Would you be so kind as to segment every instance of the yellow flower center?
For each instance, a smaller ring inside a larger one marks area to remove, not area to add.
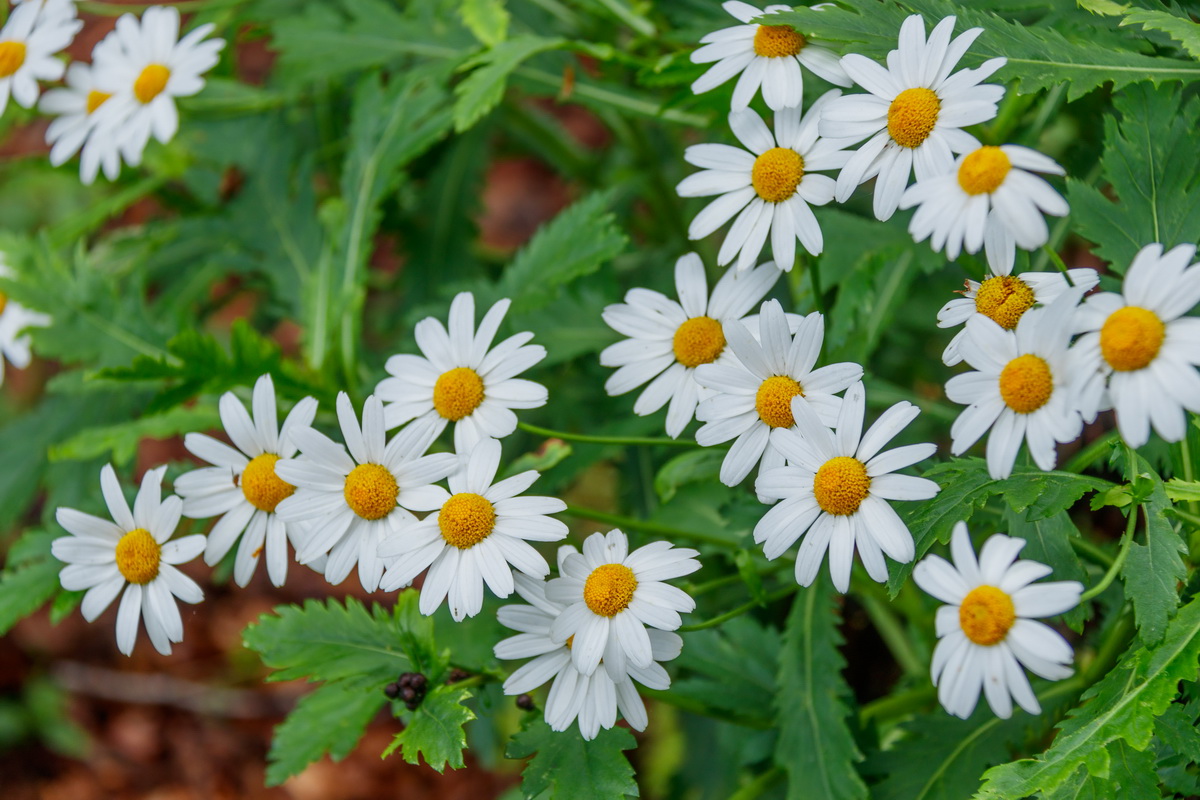
[[[969,592],[960,605],[959,612],[960,625],[967,638],[978,645],[991,646],[1003,641],[1016,619],[1015,610],[1011,597],[999,588],[983,584]]]
[[[1142,307],[1126,306],[1112,313],[1106,320],[1100,332],[1100,346],[1103,357],[1114,370],[1123,372],[1143,369],[1156,358],[1165,337],[1165,326],[1155,313]]]
[[[161,547],[147,530],[139,528],[125,534],[118,542],[115,551],[116,563],[121,574],[131,583],[140,585],[149,583],[158,575],[161,558]]]
[[[459,493],[450,497],[444,504],[438,514],[437,522],[443,538],[447,543],[462,550],[469,549],[487,538],[491,533],[494,527],[496,516],[494,508],[490,502],[480,495],[472,493]]]
[[[26,56],[26,44],[18,41],[5,41],[0,43],[0,78],[10,77],[24,64]]]
[[[715,361],[723,352],[726,342],[721,324],[707,315],[689,319],[679,326],[674,336],[673,347],[677,361],[687,367],[694,367]]]
[[[171,74],[170,69],[162,64],[150,64],[144,68],[134,83],[134,96],[143,104],[148,104],[158,96],[165,88]]]
[[[791,399],[798,395],[803,396],[802,388],[798,382],[787,376],[772,376],[763,381],[756,394],[756,409],[762,421],[774,428],[791,428],[795,423],[791,408]]]
[[[754,37],[754,49],[757,56],[772,58],[797,55],[807,44],[806,38],[789,25],[760,25]]]
[[[958,171],[958,181],[961,188],[970,196],[994,192],[1004,181],[1011,168],[1011,162],[1008,157],[998,146],[984,146],[974,151],[965,157]]]
[[[1035,304],[1035,296],[1033,290],[1020,278],[1006,275],[991,277],[982,282],[975,298],[976,311],[991,319],[1003,328],[1010,330],[1014,330],[1022,315]]]
[[[593,570],[586,580],[583,592],[585,603],[592,612],[601,616],[612,617],[626,609],[633,598],[638,582],[632,570],[622,564],[605,564]]]
[[[788,148],[774,147],[757,157],[752,168],[751,178],[753,187],[761,198],[772,203],[782,202],[793,196],[804,175],[804,160],[798,153]]]
[[[940,112],[940,100],[934,91],[926,88],[911,88],[903,91],[893,100],[888,109],[888,132],[893,141],[906,148],[915,148],[921,145],[933,131]]]
[[[1032,413],[1044,405],[1052,395],[1054,386],[1051,371],[1046,361],[1036,355],[1024,354],[1010,361],[1002,370],[999,379],[999,390],[1002,399],[1008,407],[1020,414]]]
[[[863,501],[868,496],[871,481],[862,462],[852,457],[835,457],[823,464],[814,476],[813,489],[814,495],[821,509],[829,514],[843,516],[855,514]]]
[[[295,487],[279,478],[275,472],[275,464],[279,459],[279,455],[264,453],[251,460],[242,473],[240,481],[241,488],[247,501],[257,508],[272,513],[280,502],[293,494]]]
[[[6,294],[0,291],[0,314],[1,316],[6,308],[8,302],[8,298]]]
[[[360,517],[370,520],[375,520],[385,517],[396,507],[399,489],[395,479],[391,472],[381,465],[369,463],[356,466],[345,479],[344,496],[349,507]]]
[[[86,100],[86,113],[90,115],[94,112],[110,98],[112,94],[93,89],[88,94]]]
[[[457,421],[467,416],[477,409],[484,399],[484,384],[479,375],[472,369],[465,367],[458,367],[444,373],[436,380],[433,396],[433,403],[436,410],[441,416],[451,421]]]

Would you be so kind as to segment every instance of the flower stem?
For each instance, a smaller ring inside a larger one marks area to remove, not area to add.
[[[783,769],[778,764],[758,775],[732,795],[730,795],[730,800],[754,800],[762,795],[784,777]]]
[[[1081,474],[1105,455],[1112,447],[1119,434],[1114,430],[1106,433],[1076,453],[1062,466],[1061,471],[1071,473]]]
[[[1057,252],[1047,244],[1044,244],[1041,249],[1047,254],[1051,261],[1064,276],[1069,286],[1074,287],[1075,285],[1064,262]]]
[[[715,627],[729,620],[737,617],[752,610],[788,596],[798,590],[798,585],[790,585],[781,588],[770,594],[761,602],[756,600],[744,604],[718,616],[702,622],[680,627],[677,632],[692,632]]]
[[[579,434],[549,429],[523,422],[518,422],[518,428],[528,433],[549,438],[556,438],[568,441],[591,444],[618,446],[660,446],[686,448],[696,448],[700,446],[695,441],[653,437],[615,437]]]
[[[1119,550],[1109,569],[1096,585],[1081,594],[1080,603],[1091,599],[1097,596],[1107,589],[1115,579],[1125,561],[1130,549],[1139,511],[1141,505],[1131,508],[1126,529],[1121,541]]]
[[[718,545],[726,548],[737,543],[726,538],[673,527],[620,515],[594,510],[572,505],[568,505],[565,513],[575,517],[615,525],[623,529],[640,530],[644,532],[679,538],[701,543]]]
[[[914,649],[909,635],[885,598],[883,587],[869,580],[864,580],[852,573],[851,589],[862,605],[876,630],[904,672],[912,676],[922,676],[927,670],[927,666]]]

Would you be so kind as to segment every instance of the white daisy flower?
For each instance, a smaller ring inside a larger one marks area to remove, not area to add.
[[[697,443],[709,447],[736,438],[721,467],[720,480],[729,487],[739,484],[761,460],[763,470],[784,465],[784,455],[773,445],[770,434],[773,429],[794,427],[792,398],[799,397],[812,408],[822,423],[831,426],[837,421],[842,399],[834,396],[862,378],[862,366],[847,361],[814,369],[823,343],[824,325],[822,314],[815,312],[805,316],[792,336],[781,305],[774,299],[763,303],[760,319],[761,344],[740,323],[729,324],[724,331],[738,363],[729,365],[703,365],[697,368],[696,379],[701,385],[717,393],[697,406],[697,418],[705,423],[696,433]]]
[[[839,58],[831,49],[813,43],[790,25],[772,25],[752,24],[751,20],[767,14],[793,11],[789,5],[769,5],[764,10],[737,0],[722,3],[723,9],[743,24],[710,33],[701,39],[702,46],[691,54],[692,63],[717,63],[691,85],[695,95],[706,92],[741,74],[733,94],[732,111],[746,109],[761,85],[764,100],[772,110],[800,106],[803,98],[803,66],[830,83],[845,87],[852,83],[841,66]]]
[[[11,299],[0,289],[0,385],[3,384],[6,358],[15,368],[22,369],[28,366],[32,358],[29,335],[23,332],[30,327],[47,327],[52,321],[48,315],[28,309]],[[0,277],[11,278],[13,274],[0,255]]]
[[[448,596],[451,617],[456,621],[478,614],[482,607],[484,582],[498,598],[508,597],[513,591],[513,568],[541,581],[550,571],[545,559],[527,541],[559,541],[569,533],[565,523],[545,515],[566,511],[566,503],[554,497],[520,496],[540,475],[532,470],[495,482],[502,452],[499,441],[487,437],[476,444],[457,471],[449,476],[449,492],[439,486],[430,486],[420,497],[427,502],[410,501],[413,510],[435,512],[406,528],[401,535],[385,538],[380,551],[385,560],[394,561],[379,586],[389,592],[408,585],[422,571],[429,568],[420,596],[421,613],[432,615]]]
[[[97,131],[95,112],[112,96],[95,88],[92,66],[81,62],[74,62],[68,68],[66,74],[67,87],[52,89],[43,95],[39,104],[40,111],[58,116],[46,130],[46,142],[51,145],[50,161],[55,167],[63,164],[82,149],[80,172],[82,182],[88,185],[92,184],[101,166],[108,180],[115,180],[119,174],[121,166],[117,135],[113,126]]]
[[[1070,282],[1059,272],[1028,272],[1017,275],[1002,272],[987,275],[982,283],[971,280],[965,281],[965,289],[959,292],[963,297],[951,300],[938,311],[938,328],[948,328],[961,325],[974,316],[984,316],[1007,330],[1015,329],[1022,315],[1031,308],[1050,304],[1073,285],[1086,292],[1098,285],[1099,277],[1095,269],[1085,268],[1068,269]],[[965,328],[955,334],[945,349],[942,358],[946,366],[953,366],[963,361],[958,346],[966,333]]]
[[[10,96],[23,108],[33,108],[39,97],[39,80],[52,81],[61,79],[66,65],[54,56],[67,47],[83,24],[73,17],[64,17],[52,6],[45,15],[39,3],[23,3],[12,10],[0,33],[0,115],[5,110]]]
[[[405,354],[391,356],[385,367],[392,376],[378,383],[375,394],[385,402],[386,425],[389,429],[411,421],[411,425],[431,432],[434,439],[453,421],[455,450],[466,454],[482,437],[503,438],[516,430],[517,419],[512,410],[543,407],[549,396],[543,385],[514,377],[541,361],[547,353],[542,346],[527,344],[534,335],[530,332],[515,334],[492,348],[492,342],[512,301],[506,298],[491,306],[476,329],[473,293],[463,292],[454,297],[449,314],[449,333],[439,320],[429,317],[419,322],[414,331],[416,342],[424,357]]]
[[[789,272],[794,264],[796,238],[813,256],[822,253],[824,237],[809,205],[824,205],[833,199],[835,181],[828,176],[814,173],[841,168],[852,155],[842,149],[850,142],[818,137],[818,122],[825,108],[841,93],[833,89],[817,100],[803,117],[799,107],[779,109],[774,113],[774,134],[753,110],[734,111],[729,118],[731,128],[746,150],[723,144],[695,144],[686,149],[684,159],[704,171],[686,177],[676,188],[681,197],[719,196],[694,217],[687,235],[694,240],[705,237],[737,215],[719,250],[718,265],[727,265],[738,255],[737,269],[744,270],[754,266],[769,235],[776,267]]]
[[[766,296],[781,274],[770,262],[746,272],[726,271],[709,296],[704,268],[699,256],[691,252],[676,261],[675,280],[679,301],[673,300],[656,291],[636,287],[625,294],[625,303],[606,306],[602,317],[610,327],[629,338],[608,347],[599,355],[602,366],[619,368],[604,384],[609,396],[621,395],[652,380],[634,405],[634,413],[643,416],[654,413],[670,402],[665,427],[672,439],[679,436],[695,414],[697,403],[713,393],[695,382],[695,369],[702,364],[732,364],[735,358],[726,344],[724,326],[740,320]]]
[[[614,727],[618,710],[632,729],[642,731],[648,724],[647,712],[632,680],[656,690],[667,690],[671,680],[659,662],[672,660],[681,653],[682,639],[675,633],[653,629],[647,630],[653,661],[645,668],[626,662],[627,674],[613,676],[608,669],[597,669],[589,676],[576,669],[571,656],[573,641],[559,642],[551,638],[551,628],[567,607],[546,598],[546,583],[517,573],[515,590],[528,604],[502,606],[498,612],[499,622],[520,633],[496,643],[494,654],[501,659],[534,659],[513,672],[502,686],[506,696],[527,693],[553,679],[545,709],[545,720],[554,731],[564,731],[578,718],[580,731],[585,739],[594,739],[600,729]],[[577,553],[574,547],[563,545],[558,554],[560,572],[566,558]]]
[[[889,579],[884,554],[900,563],[909,563],[915,554],[911,533],[887,501],[926,500],[936,495],[940,487],[929,479],[891,473],[929,457],[937,450],[934,444],[912,444],[880,453],[881,449],[919,414],[919,409],[906,401],[890,407],[864,435],[865,390],[861,381],[848,389],[834,431],[829,430],[803,400],[792,399],[795,427],[772,432],[773,445],[787,458],[788,466],[762,471],[755,484],[758,495],[782,502],[767,511],[754,530],[754,540],[764,545],[764,554],[771,561],[783,554],[802,535],[806,535],[797,555],[795,577],[800,586],[812,585],[828,548],[830,574],[839,593],[848,591],[853,556],[856,546],[869,577],[881,584]]]
[[[883,221],[893,216],[913,170],[919,182],[950,171],[954,154],[979,148],[979,142],[961,128],[993,119],[1005,90],[1001,85],[979,85],[1007,62],[1004,58],[991,59],[975,69],[965,69],[951,75],[953,69],[983,28],[972,28],[950,41],[956,18],[944,17],[925,38],[925,22],[920,15],[909,16],[901,27],[898,49],[888,53],[886,68],[859,54],[848,54],[840,62],[850,77],[870,94],[847,95],[830,104],[821,117],[821,136],[866,140],[841,171],[837,179],[836,199],[845,203],[857,186],[877,176],[873,201],[875,217]]]
[[[81,613],[88,622],[94,621],[124,589],[117,616],[116,637],[119,651],[130,656],[135,643],[139,619],[144,619],[146,630],[156,650],[165,655],[171,654],[171,643],[183,641],[183,624],[174,598],[194,604],[204,599],[200,587],[175,567],[196,557],[204,548],[204,535],[190,535],[168,542],[179,522],[183,503],[174,495],[162,500],[161,483],[166,467],[146,471],[131,512],[111,464],[101,469],[101,488],[113,522],[69,508],[57,508],[56,521],[72,535],[55,539],[51,546],[54,557],[68,565],[59,573],[62,586],[70,591],[87,590],[81,604]]]
[[[180,15],[175,7],[154,6],[146,10],[140,20],[132,14],[121,15],[114,31],[94,49],[93,59],[96,88],[112,96],[96,112],[96,127],[109,130],[118,138],[121,155],[131,167],[140,164],[143,152],[151,136],[163,143],[169,142],[177,132],[179,121],[174,98],[195,95],[204,88],[203,75],[216,65],[225,43],[222,39],[205,39],[216,27],[211,23],[200,25],[179,39]]]
[[[300,458],[281,459],[275,463],[275,475],[298,489],[276,506],[277,515],[290,525],[295,521],[308,522],[303,541],[297,543],[297,560],[304,565],[328,555],[323,572],[331,584],[341,584],[357,563],[360,582],[367,592],[377,589],[386,564],[379,555],[380,543],[416,520],[411,507],[428,508],[433,484],[451,474],[458,467],[458,457],[448,453],[424,455],[436,434],[429,428],[408,426],[387,442],[382,403],[372,395],[365,400],[361,428],[348,395],[342,391],[336,400],[337,415],[346,446],[340,445],[311,427],[291,430],[291,441],[299,448]]]
[[[1092,421],[1099,410],[1115,407],[1117,425],[1123,439],[1134,448],[1147,443],[1151,425],[1166,442],[1181,441],[1187,428],[1184,410],[1200,413],[1200,378],[1195,367],[1200,366],[1200,318],[1184,316],[1200,301],[1200,263],[1189,265],[1197,253],[1194,245],[1180,245],[1164,253],[1161,243],[1146,245],[1137,253],[1123,280],[1123,294],[1108,292],[1090,296],[1078,311],[1076,332],[1083,333],[1070,352],[1080,370],[1079,405],[1085,420]]]
[[[566,607],[550,627],[550,639],[559,644],[569,642],[574,667],[582,674],[591,676],[603,660],[610,677],[617,680],[628,673],[630,666],[648,669],[654,660],[653,648],[646,626],[671,632],[681,626],[680,613],[693,611],[695,601],[682,590],[663,582],[692,573],[700,568],[696,550],[676,547],[665,541],[654,542],[629,553],[627,538],[619,529],[606,534],[594,533],[585,540],[582,553],[569,554],[562,561],[559,577],[547,583],[546,599]]]
[[[959,349],[967,364],[978,371],[955,375],[946,384],[946,396],[953,402],[968,405],[951,427],[952,453],[959,456],[991,428],[986,455],[990,477],[997,480],[1009,477],[1023,438],[1034,461],[1043,470],[1052,470],[1056,462],[1056,443],[1072,442],[1083,429],[1073,390],[1074,375],[1067,352],[1074,312],[1083,290],[1075,289],[1063,293],[1053,304],[1026,312],[1011,333],[980,314],[969,319]]]
[[[195,456],[213,465],[186,473],[175,480],[175,489],[183,500],[183,514],[194,519],[222,516],[209,532],[204,561],[211,566],[219,562],[241,536],[234,569],[234,580],[240,586],[247,586],[265,549],[268,575],[275,586],[282,586],[287,577],[289,537],[294,544],[301,538],[275,512],[280,502],[293,494],[296,487],[278,477],[274,468],[279,460],[293,457],[297,448],[290,435],[294,430],[311,426],[317,409],[317,401],[309,396],[295,405],[280,430],[277,422],[276,397],[270,374],[259,377],[252,394],[253,420],[232,391],[220,397],[219,410],[224,428],[236,449],[202,433],[187,433],[183,444]]]
[[[1047,680],[1060,680],[1072,675],[1073,649],[1059,633],[1035,619],[1063,613],[1078,605],[1083,586],[1075,581],[1033,582],[1052,573],[1051,567],[1032,560],[1016,560],[1026,540],[999,534],[988,537],[977,560],[964,522],[956,524],[951,543],[953,565],[936,555],[927,556],[914,567],[912,577],[921,589],[949,605],[938,608],[936,619],[937,642],[931,665],[931,680],[938,689],[939,701],[949,714],[965,719],[972,714],[982,689],[995,716],[1010,718],[1013,700],[1029,714],[1040,714],[1040,707],[1022,667]]]
[[[1065,217],[1070,207],[1052,186],[1030,171],[1061,175],[1065,172],[1056,162],[1032,149],[1014,145],[984,146],[960,156],[951,168],[942,173],[918,178],[918,182],[905,191],[900,201],[900,208],[920,206],[910,222],[909,231],[918,243],[928,238],[935,253],[944,249],[949,260],[956,260],[962,251],[974,254],[984,247],[990,268],[998,274],[1010,274],[1015,258],[1015,247],[1033,251],[1048,242],[1049,232],[1043,214]]]

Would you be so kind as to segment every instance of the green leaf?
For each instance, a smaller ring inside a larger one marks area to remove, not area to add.
[[[1200,501],[1200,481],[1185,481],[1178,478],[1173,478],[1165,483],[1165,491],[1167,496],[1170,500],[1178,502],[1183,501],[1189,502]]]
[[[687,676],[676,680],[670,690],[672,695],[690,699],[697,707],[719,709],[726,716],[760,727],[769,727],[773,722],[770,715],[777,693],[775,666],[780,648],[780,637],[776,630],[765,628],[748,616],[733,618],[719,627],[683,634],[684,647],[677,663]],[[746,660],[746,653],[755,653],[755,658]]]
[[[502,101],[509,77],[519,65],[535,54],[560,47],[564,44],[564,40],[526,34],[497,44],[464,64],[463,69],[473,68],[472,72],[455,87],[454,124],[456,132],[462,133],[471,127]]]
[[[725,452],[719,449],[706,448],[688,451],[672,458],[658,471],[654,481],[654,487],[662,502],[668,502],[674,497],[679,487],[691,483],[715,480],[718,476]]]
[[[190,408],[177,407],[158,414],[115,425],[90,428],[48,449],[50,461],[75,460],[87,460],[111,455],[111,459],[119,468],[132,462],[142,439],[166,439],[186,432],[203,431],[220,426],[220,418],[215,405],[198,405]]]
[[[459,11],[465,25],[484,46],[492,47],[506,39],[511,16],[505,7],[505,0],[462,0]]]
[[[284,721],[276,727],[268,757],[266,784],[275,787],[327,754],[335,761],[345,758],[359,742],[366,726],[387,701],[379,681],[347,680],[323,684],[300,699]]]
[[[1184,50],[1195,59],[1200,60],[1200,24],[1181,16],[1177,16],[1164,11],[1139,9],[1127,13],[1120,26],[1139,25],[1146,29],[1162,31],[1179,43]]]
[[[1063,472],[1043,472],[1027,469],[1018,469],[996,487],[995,493],[1002,496],[1009,508],[1021,513],[1026,513],[1026,519],[1033,521],[1047,519],[1071,508],[1081,497],[1089,492],[1108,489],[1111,485],[1108,481],[1083,475]]]
[[[1156,716],[1162,714],[1175,698],[1179,680],[1195,680],[1200,648],[1200,601],[1200,597],[1187,604],[1169,624],[1162,642],[1153,647],[1135,645],[1122,658],[1119,664],[1083,695],[1084,703],[1063,723],[1050,748],[1036,758],[1020,760],[993,768],[984,775],[985,783],[978,796],[982,798],[1022,798],[1040,791],[1047,792],[1067,780],[1081,765],[1092,775],[1106,778],[1113,774],[1109,744],[1122,739],[1135,750],[1145,750],[1152,738]]]
[[[50,547],[55,534],[40,530],[29,530],[12,546],[4,571],[0,576],[0,635],[6,634],[19,621],[34,612],[59,591],[59,573],[63,565],[50,554]]]
[[[844,641],[838,630],[837,597],[831,590],[827,578],[822,575],[813,585],[801,590],[795,598],[787,623],[779,656],[778,694],[775,706],[780,733],[775,752],[775,763],[788,772],[788,797],[794,800],[854,800],[867,797],[867,789],[854,765],[863,759],[846,722],[850,712],[845,701],[850,692],[841,674],[846,663],[838,649]]]
[[[519,759],[533,756],[523,770],[521,790],[526,798],[535,798],[549,791],[548,798],[600,800],[622,800],[629,796],[640,796],[632,767],[622,751],[634,749],[638,743],[626,728],[602,729],[594,740],[585,741],[574,724],[564,732],[554,732],[541,718],[531,718],[506,747],[506,757]]]
[[[473,696],[468,689],[442,683],[430,691],[408,720],[405,727],[383,753],[384,758],[401,748],[403,760],[411,764],[418,764],[421,756],[436,772],[443,772],[447,764],[456,770],[464,766],[462,750],[467,746],[463,725],[476,718],[475,713],[461,704]]]
[[[504,478],[530,470],[534,470],[544,474],[570,456],[573,450],[570,444],[559,439],[547,439],[536,450],[522,455],[513,460],[503,471]]]
[[[1200,128],[1200,99],[1192,97],[1185,101],[1178,87],[1133,86],[1115,97],[1114,106],[1121,118],[1105,117],[1105,147],[1101,162],[1104,176],[1118,199],[1116,204],[1098,189],[1075,179],[1068,179],[1068,195],[1077,232],[1097,245],[1096,252],[1113,266],[1114,271],[1122,275],[1137,252],[1146,244],[1158,242],[1168,249],[1179,244],[1194,243],[1200,224],[1200,154],[1195,146],[1195,131]]]
[[[1062,511],[1046,519],[1032,520],[1008,508],[1003,517],[1006,534],[1024,539],[1027,543],[1021,553],[1021,558],[1037,561],[1053,567],[1054,580],[1072,580],[1087,584],[1087,575],[1070,540],[1079,536],[1079,531],[1066,512]],[[1078,605],[1062,615],[1065,622],[1078,632],[1088,617],[1086,605]]]
[[[1116,3],[1112,0],[1077,0],[1077,4],[1082,8],[1098,15],[1111,16],[1119,16],[1125,12],[1129,7],[1129,3],[1123,4]]]
[[[1152,644],[1160,640],[1164,634],[1168,620],[1174,613],[1180,602],[1176,583],[1185,579],[1187,571],[1181,556],[1186,550],[1186,545],[1164,512],[1172,508],[1160,479],[1151,473],[1144,461],[1140,460],[1139,469],[1153,478],[1155,485],[1148,502],[1143,506],[1146,522],[1145,544],[1133,543],[1121,572],[1126,595],[1133,603],[1139,635],[1144,642]]]

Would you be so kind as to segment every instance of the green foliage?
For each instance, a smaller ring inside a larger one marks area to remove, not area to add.
[[[136,455],[138,445],[144,438],[163,439],[193,431],[202,431],[219,426],[220,418],[215,406],[199,406],[194,408],[175,407],[158,414],[123,423],[107,426],[90,428],[50,448],[49,453],[50,460],[87,460],[99,457],[110,458],[118,467],[128,465]]]
[[[383,753],[385,757],[400,748],[404,760],[411,764],[418,764],[422,756],[429,766],[441,774],[447,765],[455,769],[464,767],[462,751],[467,745],[463,726],[477,716],[462,704],[472,696],[468,689],[442,684],[431,690],[407,720],[404,728]]]
[[[505,7],[505,0],[462,0],[459,11],[465,25],[480,42],[486,46],[494,46],[506,39],[511,16]]]
[[[1121,25],[1139,25],[1148,30],[1156,30],[1164,32],[1177,42],[1192,58],[1200,60],[1200,25],[1182,15],[1176,15],[1160,10],[1137,9],[1126,13]]]
[[[1063,511],[1044,519],[1028,520],[1025,515],[1006,508],[1003,516],[1004,530],[1008,535],[1023,538],[1027,543],[1021,553],[1021,558],[1045,563],[1052,567],[1054,580],[1075,580],[1087,585],[1087,576],[1070,539],[1079,537],[1079,531],[1067,513]],[[1079,605],[1062,615],[1065,622],[1078,632],[1089,615],[1086,605]]]
[[[496,43],[487,50],[467,61],[461,66],[461,70],[473,70],[464,80],[455,87],[454,123],[455,131],[461,133],[471,127],[501,102],[508,79],[515,68],[535,54],[562,46],[565,42],[560,39],[529,35],[523,35],[509,40]]]
[[[1144,472],[1154,480],[1154,488],[1146,504],[1142,507],[1146,523],[1145,544],[1134,541],[1121,573],[1127,595],[1133,602],[1140,637],[1149,645],[1159,641],[1165,633],[1168,621],[1180,603],[1177,583],[1185,578],[1187,573],[1181,554],[1187,550],[1185,544],[1165,513],[1171,507],[1160,479],[1152,473]]]
[[[351,679],[323,684],[302,698],[275,731],[268,757],[269,763],[266,773],[266,784],[272,786],[278,785],[327,753],[334,761],[340,761],[356,747],[367,724],[387,701],[376,681]]]
[[[738,617],[719,627],[684,634],[684,649],[678,661],[679,668],[687,671],[688,676],[676,680],[672,687],[672,694],[692,701],[698,708],[714,708],[749,726],[765,727],[771,724],[771,710],[776,704],[777,689],[775,668],[780,654],[780,638],[776,630],[763,627],[748,617]],[[747,659],[746,653],[755,653],[755,658]]]
[[[55,535],[46,531],[31,529],[11,546],[4,569],[0,574],[0,635],[7,634],[16,622],[37,610],[59,590],[59,574],[62,564],[51,556],[50,547]]]
[[[508,758],[530,758],[523,771],[521,789],[523,796],[531,800],[548,791],[548,798],[594,798],[598,800],[622,800],[629,796],[639,796],[639,790],[633,776],[633,770],[622,751],[636,748],[636,740],[626,728],[617,727],[600,731],[595,740],[585,741],[575,726],[563,732],[554,732],[543,720],[529,717],[520,732],[513,737],[505,751]]]
[[[1168,498],[1173,501],[1190,502],[1195,502],[1200,501],[1200,481],[1185,481],[1178,478],[1171,478],[1164,486],[1165,492]]]
[[[725,455],[724,451],[705,448],[686,452],[672,458],[656,474],[654,484],[656,493],[663,502],[668,502],[673,498],[680,487],[694,482],[711,481],[719,475],[720,467]]]
[[[846,722],[850,712],[844,699],[850,692],[841,676],[845,661],[838,649],[843,640],[837,628],[836,597],[823,576],[795,597],[784,634],[779,657],[778,694],[775,706],[780,733],[775,752],[775,762],[788,773],[788,798],[852,800],[867,797],[867,789],[854,765],[863,759]]]

